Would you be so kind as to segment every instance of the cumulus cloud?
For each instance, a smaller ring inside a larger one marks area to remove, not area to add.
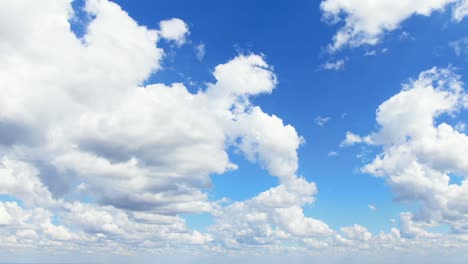
[[[384,177],[392,189],[397,201],[417,203],[421,205],[418,210],[414,212],[401,214],[400,227],[401,234],[408,238],[436,236],[426,231],[427,228],[446,224],[451,227],[451,232],[455,234],[464,234],[468,232],[467,221],[468,209],[465,205],[468,192],[466,177],[468,176],[468,152],[468,136],[445,122],[438,122],[438,118],[445,115],[454,118],[461,111],[467,108],[465,103],[466,95],[459,77],[452,68],[433,68],[421,73],[418,79],[414,80],[403,86],[403,90],[380,105],[377,114],[377,119],[380,129],[368,136],[372,143],[382,147],[382,152],[376,156],[374,160],[363,167],[361,171],[380,177]],[[461,175],[462,181],[458,184],[451,181],[453,174]],[[349,142],[359,142],[360,137],[347,137]]]
[[[173,41],[179,46],[183,45],[186,41],[186,39],[190,32],[189,31],[188,25],[182,20],[178,18],[172,18],[172,19],[161,21],[159,27],[160,25],[159,35],[163,38],[168,40]]]
[[[212,232],[220,243],[227,248],[242,248],[246,246],[261,245],[280,245],[287,241],[294,241],[299,242],[307,238],[319,238],[330,235],[334,232],[324,222],[305,216],[301,207],[314,201],[313,196],[317,192],[315,184],[308,182],[303,178],[291,175],[290,179],[283,181],[281,185],[270,189],[249,200],[241,202],[236,202],[219,210],[215,215],[216,219],[215,225],[211,227]]]
[[[364,143],[371,144],[372,142],[372,140],[370,136],[368,136],[362,137],[358,135],[348,131],[346,134],[346,138],[341,142],[340,146],[342,147],[351,146],[357,144]]]
[[[323,13],[323,19],[327,22],[333,24],[343,22],[344,24],[334,36],[333,41],[328,47],[329,51],[335,52],[345,47],[357,47],[365,44],[370,45],[375,45],[380,42],[384,34],[398,28],[402,22],[414,15],[430,16],[433,12],[442,11],[449,6],[453,8],[453,19],[456,21],[461,21],[467,13],[468,2],[465,0],[444,0],[426,1],[424,0],[410,1],[397,4],[392,0],[370,1],[350,0],[325,0],[321,2],[320,7]]]
[[[213,69],[214,81],[192,94],[183,84],[142,84],[159,69],[165,52],[157,46],[160,39],[175,41],[179,45],[184,43],[189,31],[187,25],[180,18],[161,21],[159,30],[150,29],[137,23],[114,2],[103,0],[87,0],[84,11],[92,17],[82,37],[77,37],[70,29],[69,19],[75,19],[70,2],[50,0],[39,4],[11,1],[0,13],[10,26],[0,28],[0,78],[2,82],[0,101],[0,193],[16,198],[18,202],[0,203],[1,242],[5,247],[55,244],[59,241],[69,249],[79,250],[93,243],[93,249],[127,253],[133,250],[153,250],[164,245],[220,244],[231,238],[242,244],[282,237],[296,240],[331,233],[330,228],[324,222],[304,216],[302,207],[313,202],[316,191],[315,184],[295,174],[298,168],[297,150],[304,141],[294,128],[275,115],[268,114],[250,102],[250,96],[271,93],[277,84],[277,78],[263,57],[255,54],[240,55]],[[263,192],[251,199],[224,206],[209,200],[205,190],[211,187],[211,176],[238,168],[229,159],[227,148],[235,148],[250,161],[258,164],[279,180],[279,185]],[[191,230],[180,215],[207,212],[218,217],[212,234]],[[249,229],[239,229],[258,222],[251,236],[246,235]],[[245,221],[232,221],[241,214]],[[27,214],[27,221],[16,222]],[[29,239],[31,243],[21,243],[22,238]],[[268,230],[276,235],[264,236]]]
[[[425,211],[401,215],[401,229],[373,236],[364,226],[355,225],[334,231],[325,222],[305,215],[303,207],[312,205],[318,192],[315,184],[298,173],[298,149],[304,141],[294,128],[275,115],[266,113],[250,101],[250,97],[273,92],[277,84],[276,74],[262,56],[253,54],[239,55],[213,69],[214,79],[193,94],[182,84],[145,84],[149,77],[160,69],[165,53],[157,44],[162,38],[184,44],[189,31],[185,22],[175,19],[161,22],[159,31],[140,25],[116,4],[106,0],[87,0],[84,11],[91,19],[83,36],[77,37],[70,29],[70,19],[76,19],[69,1],[44,0],[40,2],[6,1],[0,12],[0,19],[9,23],[0,23],[0,78],[3,84],[0,89],[0,193],[12,198],[10,202],[0,202],[0,244],[3,249],[27,248],[44,250],[130,254],[139,251],[158,253],[195,245],[197,249],[218,252],[259,248],[302,251],[348,248],[363,249],[372,247],[407,248],[413,244],[405,242],[406,237],[421,238],[445,242],[445,238],[424,233],[424,228],[439,223],[448,223],[459,233],[465,232],[465,185],[439,188],[440,182],[446,184],[449,170],[465,175],[464,147],[465,136],[446,125],[434,130],[430,118],[445,113],[455,114],[468,101],[458,80],[448,71],[431,70],[402,92],[409,93],[435,79],[435,87],[413,97],[420,99],[429,94],[434,101],[395,99],[398,109],[417,108],[415,116],[391,112],[383,104],[378,115],[382,130],[367,137],[354,136],[353,144],[372,142],[386,147],[408,141],[407,132],[422,144],[436,136],[436,145],[426,144],[427,148],[409,148],[421,166],[381,165],[384,155],[366,167],[367,171],[389,178],[400,199],[421,200]],[[230,160],[227,149],[234,149],[278,179],[278,184],[246,200],[226,204],[210,200],[206,190],[212,186],[210,176],[238,168]],[[207,212],[214,216],[214,223],[206,232],[190,229],[182,215]],[[408,190],[399,186],[400,169],[407,169],[418,176],[422,183]],[[419,135],[411,124],[396,133],[394,123],[406,117],[429,129]],[[429,113],[416,107],[427,105],[435,108]],[[439,195],[436,200],[424,195],[428,190]],[[437,152],[442,146],[448,146],[449,154]]]

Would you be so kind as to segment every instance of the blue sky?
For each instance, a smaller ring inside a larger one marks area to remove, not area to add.
[[[82,261],[115,262],[150,261],[155,258],[176,263],[213,262],[228,254],[227,263],[241,259],[263,263],[290,256],[298,263],[325,259],[334,263],[428,261],[428,251],[446,254],[448,263],[463,263],[468,245],[468,138],[466,131],[468,96],[463,89],[468,77],[468,1],[459,0],[416,1],[399,5],[389,0],[370,2],[354,0],[290,1],[165,1],[49,0],[45,3],[10,1],[0,13],[0,31],[5,36],[0,43],[0,79],[5,85],[0,90],[0,239],[0,262],[68,261],[71,256]]]

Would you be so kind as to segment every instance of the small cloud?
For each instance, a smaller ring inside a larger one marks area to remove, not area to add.
[[[393,224],[396,224],[396,220],[392,218],[391,220],[390,218],[390,222]]]
[[[450,42],[449,45],[453,50],[457,57],[458,56],[467,55],[468,57],[468,37],[465,37],[458,40]]]
[[[350,146],[357,144],[363,143],[368,144],[372,144],[372,140],[371,140],[370,136],[362,137],[358,135],[348,131],[346,134],[346,138],[342,142],[340,145],[341,147]]]
[[[377,51],[375,50],[371,50],[373,51],[368,51],[363,55],[366,56],[373,56],[377,55]]]
[[[459,121],[455,126],[454,128],[458,131],[460,132],[464,132],[466,129],[466,123]]]
[[[340,119],[343,119],[348,115],[345,111],[344,113],[342,113],[340,117],[342,118]]]
[[[318,126],[323,126],[327,124],[331,119],[330,117],[325,117],[317,116],[314,121]]]
[[[377,211],[377,207],[375,205],[369,204],[368,207],[371,211]]]
[[[364,53],[364,56],[377,56],[380,52],[380,54],[384,54],[388,52],[388,49],[387,48],[383,48],[379,50],[374,50],[366,51],[368,52]]]
[[[205,44],[204,43],[200,43],[200,44],[195,46],[196,58],[197,56],[198,61],[202,61],[204,57],[206,52],[205,48]]]
[[[186,41],[186,36],[190,34],[189,29],[187,25],[183,20],[176,18],[171,18],[173,19],[165,20],[160,22],[160,26],[159,35],[163,38],[167,40],[173,41],[179,46],[183,45]]]
[[[343,70],[345,65],[345,60],[341,59],[333,62],[334,61],[329,61],[322,65],[321,68],[323,70],[332,70],[336,71]]]
[[[410,39],[408,40],[413,40],[415,39],[409,32],[405,31],[403,31],[400,35],[400,39],[403,40]]]
[[[77,190],[78,192],[82,192],[87,190],[87,188],[86,184],[82,183],[77,186]]]
[[[328,157],[334,157],[338,156],[338,152],[334,151],[330,151],[328,154]]]

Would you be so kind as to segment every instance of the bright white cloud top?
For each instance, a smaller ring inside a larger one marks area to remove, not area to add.
[[[9,12],[12,18],[10,23],[22,29],[20,41],[17,32],[7,32],[2,39],[2,87],[0,128],[2,137],[1,192],[22,201],[22,205],[16,202],[1,202],[1,208],[3,245],[35,247],[44,243],[54,247],[77,247],[83,243],[100,243],[110,252],[118,241],[126,241],[120,246],[122,251],[132,250],[131,244],[145,240],[144,246],[150,249],[161,243],[205,244],[216,239],[224,243],[230,236],[238,245],[251,223],[256,229],[248,239],[254,241],[313,236],[331,232],[327,225],[317,220],[304,217],[300,206],[312,202],[316,186],[295,174],[298,166],[297,149],[303,141],[292,126],[283,124],[280,118],[267,114],[249,102],[249,96],[271,92],[277,83],[275,75],[260,55],[241,55],[224,64],[218,65],[213,72],[216,82],[208,84],[207,90],[192,94],[180,82],[169,86],[154,84],[142,86],[142,82],[158,69],[165,52],[156,46],[159,39],[164,38],[182,44],[188,31],[183,20],[173,19],[161,22],[159,31],[140,26],[115,4],[107,1],[89,0],[85,11],[95,16],[81,40],[69,30],[68,20],[73,16],[67,1],[51,1],[33,9],[13,3]],[[265,192],[252,200],[223,207],[208,199],[204,191],[210,184],[210,174],[220,174],[237,167],[229,159],[226,149],[229,145],[237,148],[253,162],[257,162],[280,180],[281,185]],[[209,212],[220,218],[213,234],[204,234],[187,228],[179,214]],[[12,13],[11,9],[18,13],[30,12],[35,22],[30,24]],[[232,222],[233,215],[245,216],[244,227]],[[71,198],[80,195],[89,196],[93,202],[87,203]],[[50,221],[55,215],[63,219],[63,225],[55,225]],[[297,217],[297,223],[288,222],[291,213]],[[41,34],[37,34],[37,27],[41,28]],[[36,43],[31,46],[19,43]]]
[[[335,52],[347,46],[352,47],[357,47],[365,44],[370,45],[374,45],[380,42],[384,34],[398,28],[402,22],[414,15],[430,16],[433,12],[442,11],[447,8],[453,9],[453,19],[459,23],[468,13],[468,1],[464,0],[433,0],[429,1],[425,0],[403,1],[386,0],[372,1],[350,0],[325,0],[321,2],[320,7],[324,14],[324,20],[334,24],[343,22],[344,26],[337,32],[333,38],[333,43],[327,47],[331,52]]]
[[[117,4],[106,0],[87,0],[84,11],[91,19],[83,35],[78,37],[70,28],[70,21],[77,18],[69,0],[47,0],[43,1],[6,1],[0,11],[0,193],[6,199],[0,200],[0,247],[10,251],[27,249],[66,252],[108,253],[125,255],[142,253],[161,254],[183,251],[199,254],[240,254],[285,253],[310,255],[354,252],[421,251],[436,245],[455,251],[466,249],[468,239],[468,139],[462,122],[451,124],[439,120],[446,116],[455,116],[468,107],[468,96],[458,70],[452,67],[427,69],[377,108],[377,130],[364,137],[349,131],[340,145],[340,152],[330,151],[328,156],[340,159],[345,148],[360,144],[381,152],[361,167],[361,172],[385,179],[398,202],[410,202],[420,205],[415,211],[401,212],[399,225],[387,232],[373,233],[361,223],[335,228],[326,221],[309,216],[305,211],[315,204],[319,187],[301,173],[298,150],[306,142],[296,128],[277,115],[266,113],[253,97],[271,94],[280,81],[265,55],[253,53],[240,54],[212,68],[212,78],[194,92],[182,83],[152,83],[151,76],[163,69],[163,60],[170,51],[163,49],[164,43],[171,49],[190,44],[188,23],[178,18],[163,20],[155,30],[139,24]],[[394,1],[351,1],[325,0],[321,4],[325,17],[335,22],[344,17],[345,26],[335,35],[330,51],[379,42],[385,32],[392,31],[411,15],[426,15],[451,7],[454,21],[461,21],[466,14],[466,1],[413,1],[396,6]],[[230,152],[238,153],[276,179],[275,186],[269,187],[245,200],[231,201],[212,199],[208,192],[212,185],[212,176],[239,169]],[[213,223],[205,230],[197,230],[188,226],[185,215],[205,214],[213,216]],[[323,130],[339,122],[337,118],[316,116],[315,123]],[[345,59],[323,64],[323,70],[344,70]],[[204,61],[205,45],[200,41],[196,49],[199,62]],[[363,208],[377,215],[382,208],[365,203]],[[440,233],[430,230],[445,225],[450,227],[450,232]],[[452,182],[458,176],[460,183]]]

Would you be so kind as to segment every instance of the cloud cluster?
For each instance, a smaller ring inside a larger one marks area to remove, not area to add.
[[[428,71],[379,108],[378,122],[383,129],[364,138],[349,133],[346,145],[371,142],[383,147],[383,153],[363,169],[367,172],[386,177],[400,200],[419,201],[423,206],[419,212],[401,214],[401,230],[393,229],[388,233],[372,234],[363,226],[355,225],[334,230],[324,222],[305,215],[303,208],[312,204],[317,193],[316,185],[298,173],[298,149],[305,141],[292,126],[284,123],[281,118],[265,112],[249,100],[253,96],[272,93],[278,82],[271,66],[259,54],[240,55],[213,68],[213,81],[191,93],[183,84],[147,84],[148,77],[160,70],[165,53],[157,44],[163,38],[180,46],[187,42],[189,31],[186,23],[178,18],[162,21],[157,30],[141,26],[116,4],[107,0],[87,0],[84,11],[90,19],[81,37],[71,30],[70,21],[78,19],[69,0],[46,0],[42,1],[6,1],[0,12],[0,81],[0,195],[0,247],[7,249],[30,248],[43,250],[130,254],[136,251],[159,253],[194,246],[207,252],[254,250],[309,252],[392,248],[403,250],[413,246],[427,245],[421,239],[451,245],[447,237],[431,234],[425,228],[446,222],[456,233],[467,234],[466,181],[454,185],[448,181],[456,175],[467,178],[466,162],[467,136],[444,123],[434,127],[435,119],[445,113],[453,115],[468,106],[468,99],[457,76],[449,69]],[[278,185],[244,201],[210,201],[206,192],[212,185],[210,176],[238,168],[230,160],[228,149],[233,149],[278,179]],[[214,217],[214,222],[205,233],[187,227],[183,214],[207,213]],[[319,118],[324,125],[329,119]]]
[[[437,11],[442,11],[448,7],[452,7],[453,11],[453,20],[460,22],[468,13],[468,1],[464,0],[440,0],[428,1],[424,0],[406,1],[397,4],[392,0],[367,1],[353,0],[325,0],[321,2],[320,7],[323,13],[323,17],[326,22],[335,24],[343,21],[344,25],[333,37],[333,43],[328,46],[329,51],[335,52],[345,47],[357,47],[365,44],[372,45],[379,43],[385,33],[397,29],[403,21],[414,15],[419,15],[428,16]]]
[[[238,224],[249,225],[259,222],[250,240],[273,239],[261,232],[270,229],[279,236],[306,237],[331,232],[326,224],[304,216],[302,206],[311,203],[316,192],[316,185],[296,175],[298,164],[297,150],[303,141],[292,126],[284,124],[279,117],[264,113],[261,108],[250,103],[249,96],[272,92],[277,83],[276,76],[261,55],[240,55],[224,64],[217,65],[213,71],[214,81],[193,94],[182,84],[143,84],[149,77],[160,69],[164,51],[156,45],[162,38],[180,45],[185,43],[190,30],[180,18],[161,21],[159,30],[149,29],[138,24],[115,3],[105,0],[87,0],[84,10],[91,20],[80,38],[70,28],[70,20],[77,20],[69,1],[48,0],[32,7],[30,2],[9,1],[0,13],[2,20],[0,47],[0,78],[2,82],[0,101],[0,193],[13,198],[12,202],[1,203],[0,218],[3,245],[37,245],[69,243],[68,247],[80,250],[88,241],[94,244],[93,248],[121,248],[123,253],[136,247],[151,249],[162,244],[193,244],[222,243],[230,237],[241,244],[251,243],[235,232]],[[209,200],[205,190],[211,187],[210,176],[238,168],[229,159],[227,148],[235,148],[249,160],[258,164],[280,180],[280,185],[264,192],[250,200],[225,206]],[[211,235],[188,229],[181,214],[209,212],[219,217]],[[245,221],[231,221],[241,214]],[[29,239],[32,243],[22,243],[23,239]],[[233,233],[221,237],[222,232]]]

